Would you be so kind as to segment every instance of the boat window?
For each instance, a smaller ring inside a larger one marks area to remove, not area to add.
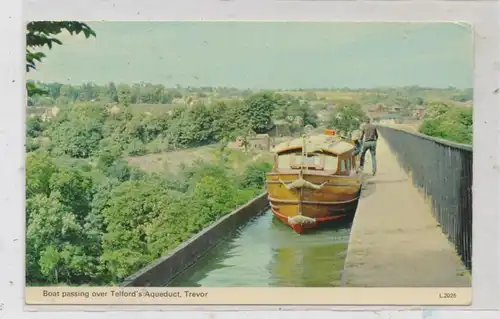
[[[340,170],[341,172],[345,172],[346,170],[346,164],[345,160],[341,160],[341,166]]]
[[[322,154],[312,153],[305,156],[301,153],[294,153],[290,154],[283,154],[278,157],[278,168],[286,168],[299,169],[302,164],[305,168],[316,169],[323,169],[324,161],[324,157]]]
[[[305,156],[300,153],[290,153],[288,154],[279,155],[277,159],[277,169],[285,169],[289,168],[298,169],[302,165],[304,165],[304,168],[315,169],[323,170],[324,169],[331,171],[337,171],[337,158],[331,155],[325,156],[324,154],[314,153],[308,154]]]
[[[325,159],[325,165],[324,163],[325,170],[334,171],[338,170],[337,169],[338,163],[338,158],[335,156],[326,156]]]
[[[295,163],[296,165],[300,165],[302,162],[302,157],[304,166],[317,166],[321,165],[321,159],[319,155],[314,154],[310,154],[306,156],[301,157],[303,156],[301,155],[297,155],[295,159]]]
[[[293,155],[294,157],[294,154],[284,154],[279,156],[278,155],[278,159],[277,163],[278,169],[286,169],[290,167],[290,160]]]

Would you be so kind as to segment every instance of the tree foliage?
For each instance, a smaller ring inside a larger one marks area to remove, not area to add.
[[[270,130],[274,126],[272,119],[276,108],[278,103],[277,99],[274,93],[268,92],[262,92],[253,94],[244,100],[242,112],[248,120],[250,125],[251,129],[257,133],[264,133]]]
[[[268,122],[258,114],[249,111],[248,105],[256,106],[255,97],[249,96],[250,104],[244,102],[204,104],[176,109],[172,112],[148,115],[130,113],[127,106],[121,105],[117,113],[102,103],[77,103],[65,106],[51,119],[44,121],[38,116],[30,117],[27,127],[27,141],[49,140],[27,155],[27,190],[26,194],[27,242],[27,284],[43,284],[100,285],[117,283],[143,266],[166,253],[211,223],[262,192],[264,184],[264,174],[270,167],[269,163],[258,161],[243,171],[235,171],[226,159],[212,164],[197,163],[193,166],[184,168],[179,174],[167,173],[160,175],[145,172],[128,164],[125,156],[197,146],[224,141],[241,133],[241,128]],[[272,107],[273,96],[257,97],[268,107]]]
[[[353,131],[358,130],[363,122],[367,117],[360,104],[354,103],[346,103],[340,105],[336,107],[332,115],[329,123],[330,127],[340,131],[338,132],[347,136],[351,134]]]
[[[442,103],[431,103],[427,108],[424,120],[419,130],[423,134],[464,144],[472,144],[473,124],[473,112],[472,108],[463,107]]]
[[[265,171],[269,165],[256,162],[254,168],[235,172],[224,160],[214,164],[187,167],[177,176],[171,173],[159,175],[144,172],[127,164],[125,156],[197,146],[223,141],[233,137],[244,127],[265,130],[272,127],[271,117],[275,107],[274,94],[248,95],[245,101],[233,103],[200,104],[175,108],[171,112],[156,114],[132,114],[129,105],[140,102],[168,103],[182,95],[175,91],[167,91],[163,86],[146,84],[132,85],[110,83],[102,88],[89,82],[77,87],[52,83],[37,89],[34,83],[28,83],[29,104],[34,105],[41,102],[62,106],[53,119],[44,120],[38,115],[30,115],[26,126],[28,154],[26,164],[27,189],[26,194],[26,281],[28,285],[39,284],[100,285],[117,283],[154,259],[163,255],[214,221],[255,196],[263,189]],[[36,22],[28,24],[27,72],[46,55],[33,49],[62,43],[54,36],[65,30],[73,34],[83,32],[87,37],[96,35],[87,25],[75,22]],[[119,103],[111,108],[108,103]]]
[[[310,105],[307,100],[301,100],[293,96],[286,94],[280,94],[276,96],[278,101],[274,116],[276,119],[285,121],[292,131],[296,131],[300,129],[306,125],[311,125],[315,128],[318,124],[318,118],[316,113]]]
[[[45,53],[39,50],[45,47],[51,50],[54,44],[61,45],[62,41],[56,37],[64,31],[68,32],[72,35],[76,35],[83,33],[86,38],[97,35],[95,33],[87,24],[75,21],[35,21],[27,23],[26,42],[26,72],[36,69],[36,63],[42,61],[42,59],[46,57]],[[28,96],[32,96],[36,94],[46,94],[47,91],[37,88],[33,82],[28,82],[27,85]]]

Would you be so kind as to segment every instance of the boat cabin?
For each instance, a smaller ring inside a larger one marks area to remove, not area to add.
[[[314,171],[330,175],[340,175],[348,176],[353,174],[356,170],[356,159],[354,155],[355,145],[349,141],[343,139],[339,137],[330,135],[316,136],[309,137],[304,140],[300,139],[293,140],[278,146],[276,150],[274,165],[274,171],[283,173],[296,171],[302,169],[306,171]]]

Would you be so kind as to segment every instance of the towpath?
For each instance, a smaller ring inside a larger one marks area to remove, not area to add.
[[[353,226],[345,266],[344,285],[350,287],[469,287],[471,283],[469,273],[462,264],[454,248],[449,242],[432,215],[430,207],[422,195],[413,185],[410,178],[399,165],[395,156],[391,151],[386,141],[381,138],[378,143],[377,150],[378,173],[375,177],[371,177],[371,160],[368,154],[365,168],[366,178]]]

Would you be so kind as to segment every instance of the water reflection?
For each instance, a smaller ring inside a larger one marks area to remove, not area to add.
[[[343,267],[349,237],[350,223],[340,225],[336,228],[326,229],[303,235],[298,235],[267,212],[246,225],[232,238],[212,250],[192,267],[188,269],[173,281],[169,286],[195,287],[199,286],[210,287],[267,287],[271,286],[290,287],[317,287],[338,286],[340,282],[341,271]]]

